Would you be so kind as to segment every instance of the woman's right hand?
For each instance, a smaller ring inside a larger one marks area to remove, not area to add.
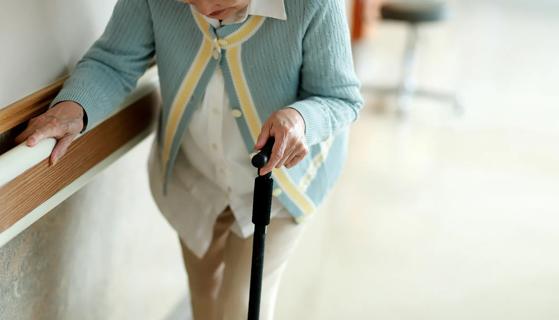
[[[42,114],[30,119],[26,129],[15,138],[15,142],[19,144],[25,141],[27,146],[32,147],[42,140],[51,137],[55,138],[57,142],[50,156],[50,164],[53,165],[63,156],[74,139],[80,132],[84,125],[83,121],[84,111],[81,105],[72,101],[64,101],[57,104]]]

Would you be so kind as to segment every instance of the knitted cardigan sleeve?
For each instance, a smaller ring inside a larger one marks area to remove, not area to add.
[[[48,107],[53,106],[59,102],[68,100],[77,102],[84,108],[87,125],[82,132],[89,131],[93,126],[106,118],[111,112],[115,110],[136,85],[138,78],[145,72],[154,54],[154,39],[150,11],[146,0],[119,0],[115,6],[113,13],[102,35],[89,49],[77,64],[71,75],[65,82],[63,88]]]
[[[308,146],[321,142],[356,120],[359,112],[363,105],[363,101],[359,91],[360,84],[354,72],[348,24],[345,14],[345,8],[342,0],[321,0],[317,1],[309,1],[310,4],[305,15],[309,22],[303,37],[303,60],[299,91],[300,100],[289,106],[299,111],[305,122],[306,130],[305,134]]]

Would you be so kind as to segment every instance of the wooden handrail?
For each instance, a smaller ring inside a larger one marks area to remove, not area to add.
[[[67,152],[54,166],[50,166],[48,158],[54,146],[54,139],[47,139],[31,148],[22,144],[0,155],[0,247],[37,220],[84,185],[105,168],[150,134],[154,128],[159,102],[157,70],[154,66],[140,80],[137,87],[121,106],[107,119],[78,137],[70,146]],[[56,87],[50,86],[9,106],[10,110],[0,110],[0,119],[10,119],[12,126],[17,125],[40,113],[31,110],[41,110],[38,105],[48,106],[60,88],[62,83],[57,81]],[[16,116],[13,111],[15,107],[26,109],[27,118]],[[7,126],[2,126],[7,130],[12,129]]]

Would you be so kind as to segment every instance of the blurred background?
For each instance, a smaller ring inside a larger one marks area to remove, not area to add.
[[[277,319],[482,320],[559,319],[559,217],[559,78],[559,0],[455,0],[435,5],[417,2],[396,6],[388,1],[348,1],[347,12],[353,37],[354,60],[366,102],[357,122],[352,127],[349,158],[343,176],[325,204],[310,221],[284,275],[277,306]],[[153,134],[18,236],[0,248],[0,319],[190,319],[186,283],[177,237],[159,213],[149,193],[146,162]],[[102,31],[114,7],[115,0],[52,1],[6,0],[0,4],[0,41],[3,45],[0,80],[0,107],[11,103],[65,75]],[[410,34],[417,28],[414,55],[410,55]],[[401,85],[404,69],[408,80]]]
[[[559,261],[557,254],[559,239],[559,92],[559,36],[559,1],[467,0],[448,2],[448,14],[445,20],[420,25],[413,76],[416,86],[456,94],[465,112],[457,114],[450,103],[419,97],[411,101],[403,117],[398,115],[397,98],[380,96],[365,89],[366,105],[352,131],[349,162],[341,182],[320,215],[310,224],[298,251],[288,268],[278,304],[278,319],[373,319],[390,320],[479,319],[490,320],[533,319],[544,320],[559,319]],[[409,24],[401,21],[377,21],[354,46],[355,66],[365,88],[392,86],[400,82],[402,60]]]

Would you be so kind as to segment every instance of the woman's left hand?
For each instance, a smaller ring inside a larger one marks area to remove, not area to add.
[[[273,168],[279,168],[283,166],[290,168],[297,164],[307,155],[308,151],[305,140],[305,125],[304,120],[298,111],[292,108],[285,108],[272,113],[263,125],[255,146],[255,150],[260,150],[265,145],[268,138],[272,136],[275,140],[270,159],[266,165],[260,171],[260,175],[264,175],[272,171]]]

